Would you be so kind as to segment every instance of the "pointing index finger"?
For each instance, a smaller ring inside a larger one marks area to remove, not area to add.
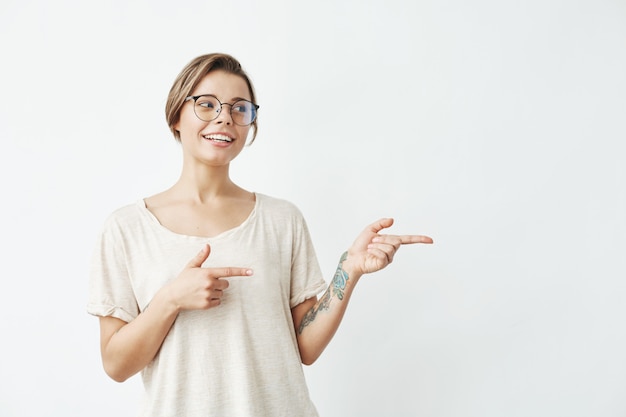
[[[223,278],[239,276],[250,276],[254,274],[253,270],[249,268],[235,267],[226,267],[222,268],[212,268],[212,271],[215,276],[219,278]]]
[[[414,244],[416,243],[431,244],[433,243],[433,239],[427,236],[421,235],[401,235],[403,236],[398,236],[400,239],[401,244]]]

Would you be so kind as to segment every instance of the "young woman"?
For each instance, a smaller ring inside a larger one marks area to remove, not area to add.
[[[226,54],[207,54],[194,59],[183,69],[171,88],[166,105],[166,116],[170,128],[182,147],[183,165],[180,179],[168,190],[116,210],[106,221],[93,258],[88,312],[100,318],[101,355],[106,374],[120,382],[141,371],[145,390],[141,416],[230,416],[314,416],[318,415],[308,393],[301,364],[312,364],[326,347],[340,323],[353,290],[362,275],[387,267],[402,244],[433,243],[429,237],[416,235],[400,236],[380,233],[392,225],[392,219],[382,219],[368,225],[342,257],[329,287],[323,279],[304,219],[298,209],[289,202],[241,189],[229,176],[230,164],[243,149],[250,134],[254,140],[257,129],[257,107],[253,86],[237,60]],[[320,299],[316,297],[327,287]]]

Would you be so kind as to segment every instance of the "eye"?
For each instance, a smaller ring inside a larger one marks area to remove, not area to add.
[[[215,101],[208,99],[198,99],[196,103],[198,106],[209,109],[212,109],[216,107],[216,105]]]
[[[200,96],[196,101],[196,106],[200,107],[203,110],[213,110],[220,107],[218,100],[213,96],[211,95],[203,95],[205,96]]]
[[[232,111],[240,113],[247,113],[251,111],[251,104],[247,102],[241,101],[237,101],[239,102],[234,103],[232,109]]]

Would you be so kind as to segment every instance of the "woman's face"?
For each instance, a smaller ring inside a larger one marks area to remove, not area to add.
[[[210,94],[216,97],[223,105],[219,114],[216,118],[210,121],[204,121],[198,118],[194,110],[195,103],[192,99],[185,102],[181,110],[179,121],[173,126],[179,131],[185,157],[213,166],[220,166],[227,165],[240,153],[244,146],[251,126],[241,126],[234,123],[231,114],[231,104],[241,99],[250,100],[250,92],[244,79],[236,75],[220,70],[216,70],[207,74],[200,82],[190,95],[194,96]]]

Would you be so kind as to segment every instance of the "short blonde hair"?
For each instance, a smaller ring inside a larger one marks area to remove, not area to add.
[[[165,108],[166,119],[169,127],[173,134],[176,140],[180,142],[180,134],[174,127],[180,119],[181,110],[187,96],[188,97],[198,84],[209,72],[216,70],[221,70],[234,75],[240,76],[247,84],[250,94],[250,99],[253,103],[257,103],[253,86],[247,74],[242,68],[240,63],[233,57],[227,54],[221,53],[212,53],[199,56],[187,64],[176,78],[169,92]],[[256,118],[251,125],[253,129],[253,135],[250,144],[255,140],[258,127]]]

